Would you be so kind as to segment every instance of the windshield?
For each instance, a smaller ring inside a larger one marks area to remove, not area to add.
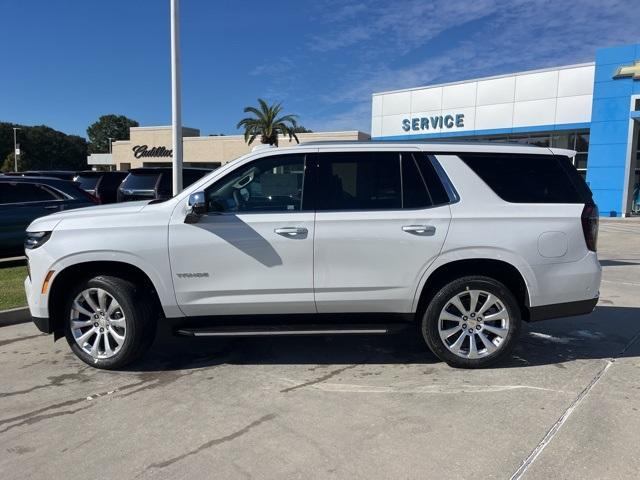
[[[126,178],[122,184],[121,189],[138,190],[154,190],[158,179],[159,173],[148,173],[144,174],[140,173],[130,173]]]

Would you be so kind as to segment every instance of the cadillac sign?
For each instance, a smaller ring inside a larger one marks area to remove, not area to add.
[[[163,146],[150,148],[146,145],[137,145],[132,147],[133,153],[135,158],[158,157],[172,157],[172,150],[167,148]]]

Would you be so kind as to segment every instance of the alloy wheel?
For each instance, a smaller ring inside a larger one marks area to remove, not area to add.
[[[462,358],[469,359],[481,358],[497,352],[503,344],[509,332],[510,324],[510,317],[503,301],[495,295],[483,290],[466,290],[455,295],[447,301],[438,318],[438,331],[442,341],[449,351]]]
[[[105,290],[100,288],[87,288],[77,295],[72,304],[70,314],[70,325],[72,334],[76,342],[81,349],[95,359],[103,359],[112,357],[120,351],[125,340],[126,334],[126,321],[123,309],[114,297]]]

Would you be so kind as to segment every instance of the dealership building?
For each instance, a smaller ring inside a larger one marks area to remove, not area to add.
[[[602,216],[625,216],[637,209],[637,190],[640,183],[640,44],[597,49],[595,62],[408,89],[373,94],[371,134],[373,140],[450,139],[524,143],[546,147],[550,146],[575,150],[574,165],[588,181]]]
[[[164,167],[172,165],[172,133],[171,126],[130,127],[129,140],[112,142],[112,154],[93,154],[88,157],[89,167],[106,166],[114,167],[119,170],[126,170],[139,167]],[[183,127],[182,131],[183,137],[183,161],[185,167],[196,167],[215,168],[251,151],[253,147],[260,144],[258,138],[251,146],[247,145],[243,135],[221,135],[201,136],[199,129]],[[297,133],[300,142],[319,141],[359,141],[371,139],[368,134],[357,131],[341,131],[335,132]],[[288,137],[279,136],[279,146],[295,145],[295,140],[291,141]]]

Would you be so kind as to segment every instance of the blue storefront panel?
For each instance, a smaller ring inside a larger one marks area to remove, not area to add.
[[[619,67],[633,64],[639,57],[640,45],[628,45],[597,50],[596,56],[596,67],[588,161],[587,180],[594,194],[594,198],[604,216],[619,216],[625,212],[623,197],[627,181],[627,170],[630,123],[631,97],[638,89],[638,83],[630,76],[623,78],[614,78]]]

